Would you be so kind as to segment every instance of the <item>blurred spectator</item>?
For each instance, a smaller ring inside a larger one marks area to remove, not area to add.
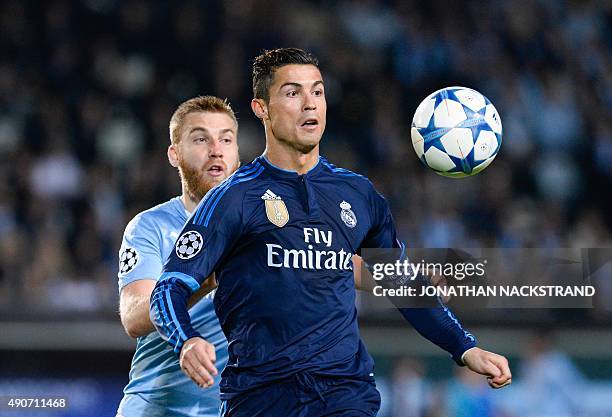
[[[536,417],[540,416],[557,417],[580,415],[583,410],[583,397],[580,393],[585,389],[586,380],[567,354],[555,348],[551,335],[543,331],[533,335],[527,354],[526,360],[522,363],[519,370],[520,380],[520,401],[515,401],[512,405],[515,414],[526,417]]]
[[[393,392],[392,392],[393,416],[412,417],[425,417],[433,402],[432,389],[430,382],[426,378],[426,373],[422,363],[416,360],[405,358],[400,360],[395,364],[392,379]]]
[[[471,417],[475,416],[482,417],[491,417],[500,416],[495,408],[492,399],[492,391],[488,386],[485,380],[479,375],[464,368],[456,368],[456,378],[450,382],[447,391],[446,400],[447,408],[445,414],[448,417]]]

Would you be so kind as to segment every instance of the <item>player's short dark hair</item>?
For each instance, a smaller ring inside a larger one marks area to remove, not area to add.
[[[271,50],[265,50],[258,56],[254,60],[252,71],[252,77],[253,93],[255,98],[262,99],[267,102],[269,101],[269,89],[273,80],[274,73],[277,69],[286,65],[296,64],[305,65],[313,65],[318,68],[319,64],[318,59],[312,54],[304,50],[297,48],[279,48]]]
[[[234,112],[227,100],[212,96],[197,96],[180,104],[172,116],[169,125],[171,144],[177,144],[180,140],[181,129],[182,129],[186,116],[191,113],[205,112],[218,113],[225,113],[232,119],[238,128],[238,123]]]

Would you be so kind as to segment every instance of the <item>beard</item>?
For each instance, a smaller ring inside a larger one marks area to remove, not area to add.
[[[206,174],[206,170],[208,169],[208,165],[198,169],[193,167],[188,164],[181,158],[179,161],[179,173],[184,187],[188,197],[194,202],[197,203],[205,196],[208,191],[223,181],[238,168],[238,160],[228,171],[228,175],[215,178],[209,177]],[[222,162],[216,162],[224,165]]]

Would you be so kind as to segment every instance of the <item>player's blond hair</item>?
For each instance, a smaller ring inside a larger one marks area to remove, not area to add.
[[[180,141],[180,135],[186,116],[191,113],[203,112],[224,113],[230,116],[238,128],[238,123],[234,112],[227,100],[212,96],[198,96],[188,100],[180,104],[171,117],[169,125],[170,139],[172,144],[178,144]]]

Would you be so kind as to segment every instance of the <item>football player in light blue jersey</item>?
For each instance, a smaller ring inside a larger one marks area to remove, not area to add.
[[[219,376],[213,371],[203,377],[204,382],[199,386],[187,377],[181,369],[178,357],[155,329],[149,318],[149,304],[151,293],[169,254],[174,248],[177,237],[194,208],[206,193],[236,170],[239,165],[237,138],[238,122],[229,104],[216,97],[204,96],[191,99],[181,104],[172,116],[169,127],[171,143],[168,149],[169,164],[178,169],[182,184],[182,195],[138,214],[127,225],[120,250],[118,280],[120,295],[120,319],[128,335],[137,338],[137,345],[124,395],[117,413],[117,417],[196,416],[217,416],[219,411]],[[222,370],[227,361],[227,342],[218,322],[210,295],[203,298],[196,294],[190,301],[192,322],[206,341],[205,349],[217,368]]]

